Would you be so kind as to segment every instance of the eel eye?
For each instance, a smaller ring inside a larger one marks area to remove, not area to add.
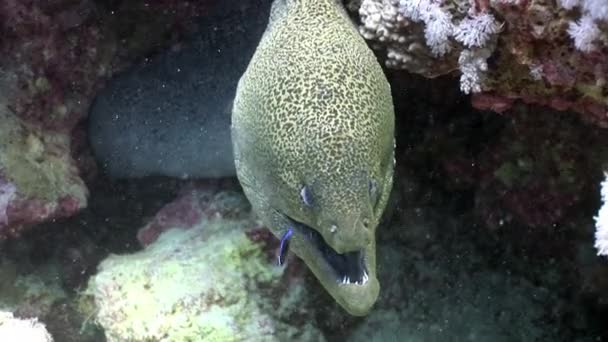
[[[313,204],[312,199],[312,195],[309,188],[307,186],[303,186],[300,191],[300,195],[303,203],[307,206],[311,208]]]

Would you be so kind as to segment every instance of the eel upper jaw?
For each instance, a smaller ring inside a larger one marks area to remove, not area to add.
[[[324,240],[321,234],[313,228],[285,216],[292,222],[295,231],[292,248],[305,262],[322,284],[338,302],[350,313],[354,315],[363,315],[367,313],[377,298],[379,290],[379,286],[375,273],[375,258],[374,241],[357,251],[339,254],[332,249]]]

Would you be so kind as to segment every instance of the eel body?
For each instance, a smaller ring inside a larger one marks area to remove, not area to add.
[[[366,315],[379,295],[379,285],[376,274],[376,251],[375,232],[387,203],[392,184],[394,165],[394,111],[389,84],[378,62],[337,0],[275,0],[272,6],[268,26],[245,72],[239,81],[232,111],[232,141],[238,178],[255,211],[278,238],[293,229],[290,244],[291,250],[305,262],[332,297],[352,315]]]
[[[266,14],[270,7],[270,0],[256,1],[247,0],[238,2],[221,2],[210,15],[197,19],[198,30],[185,39],[180,49],[166,51],[114,77],[96,97],[89,114],[89,139],[98,163],[111,178],[134,178],[148,176],[161,176],[193,178],[233,177],[235,172],[230,132],[230,119],[231,107],[238,81],[248,64],[267,23]]]

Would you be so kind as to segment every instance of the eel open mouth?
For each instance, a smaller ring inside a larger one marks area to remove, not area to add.
[[[368,271],[365,265],[365,255],[364,250],[349,252],[341,254],[337,253],[331,246],[326,243],[322,235],[316,230],[289,217],[289,219],[293,222],[297,232],[303,235],[315,248],[325,262],[333,272],[337,282],[345,285],[349,284],[354,285],[365,285],[369,279]]]

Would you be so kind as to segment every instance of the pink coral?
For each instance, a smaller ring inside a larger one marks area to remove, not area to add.
[[[192,227],[201,221],[203,217],[202,207],[196,192],[192,191],[185,191],[180,194],[176,200],[166,205],[155,215],[154,219],[138,232],[137,237],[140,242],[143,246],[147,246],[156,240],[161,233],[169,227],[177,227],[186,229]]]
[[[88,21],[94,12],[94,3],[86,1],[76,3],[64,1],[59,1],[52,4],[28,0],[24,1],[0,1],[0,31],[4,37],[0,51],[13,58],[5,63],[18,72],[18,83],[21,90],[17,95],[13,108],[21,118],[48,129],[69,131],[84,115],[102,76],[107,72],[108,55],[101,52],[111,35],[105,35],[97,25]]]
[[[7,204],[3,208],[5,212],[3,217],[4,221],[0,220],[0,239],[19,236],[25,227],[44,222],[49,220],[72,216],[82,208],[83,204],[81,200],[73,196],[68,195],[62,198],[57,202],[47,202],[40,199],[31,198],[27,198],[17,194],[16,189],[8,203],[0,203],[0,205]]]
[[[205,181],[189,183],[182,188],[176,199],[162,207],[151,221],[138,231],[137,237],[142,246],[146,246],[154,242],[162,232],[170,228],[175,227],[189,229],[199,224],[205,220],[216,218],[231,217],[237,217],[245,213],[248,209],[247,202],[238,196],[230,195],[225,192],[220,190],[232,187],[229,181],[208,180],[210,181]]]
[[[572,110],[580,113],[583,119],[603,127],[608,127],[608,99],[603,95],[607,89],[605,78],[608,73],[608,47],[599,45],[594,51],[575,49],[576,42],[568,36],[568,31],[575,19],[574,13],[563,12],[556,6],[537,0],[530,0],[515,6],[499,5],[494,8],[505,20],[508,28],[501,36],[501,43],[497,48],[495,66],[490,73],[490,86],[486,90],[496,101],[504,103],[505,97],[512,103],[512,99],[520,99],[527,103],[540,104],[560,110]],[[474,95],[473,105],[481,109],[491,109],[498,104],[484,103],[475,97],[486,94]]]

